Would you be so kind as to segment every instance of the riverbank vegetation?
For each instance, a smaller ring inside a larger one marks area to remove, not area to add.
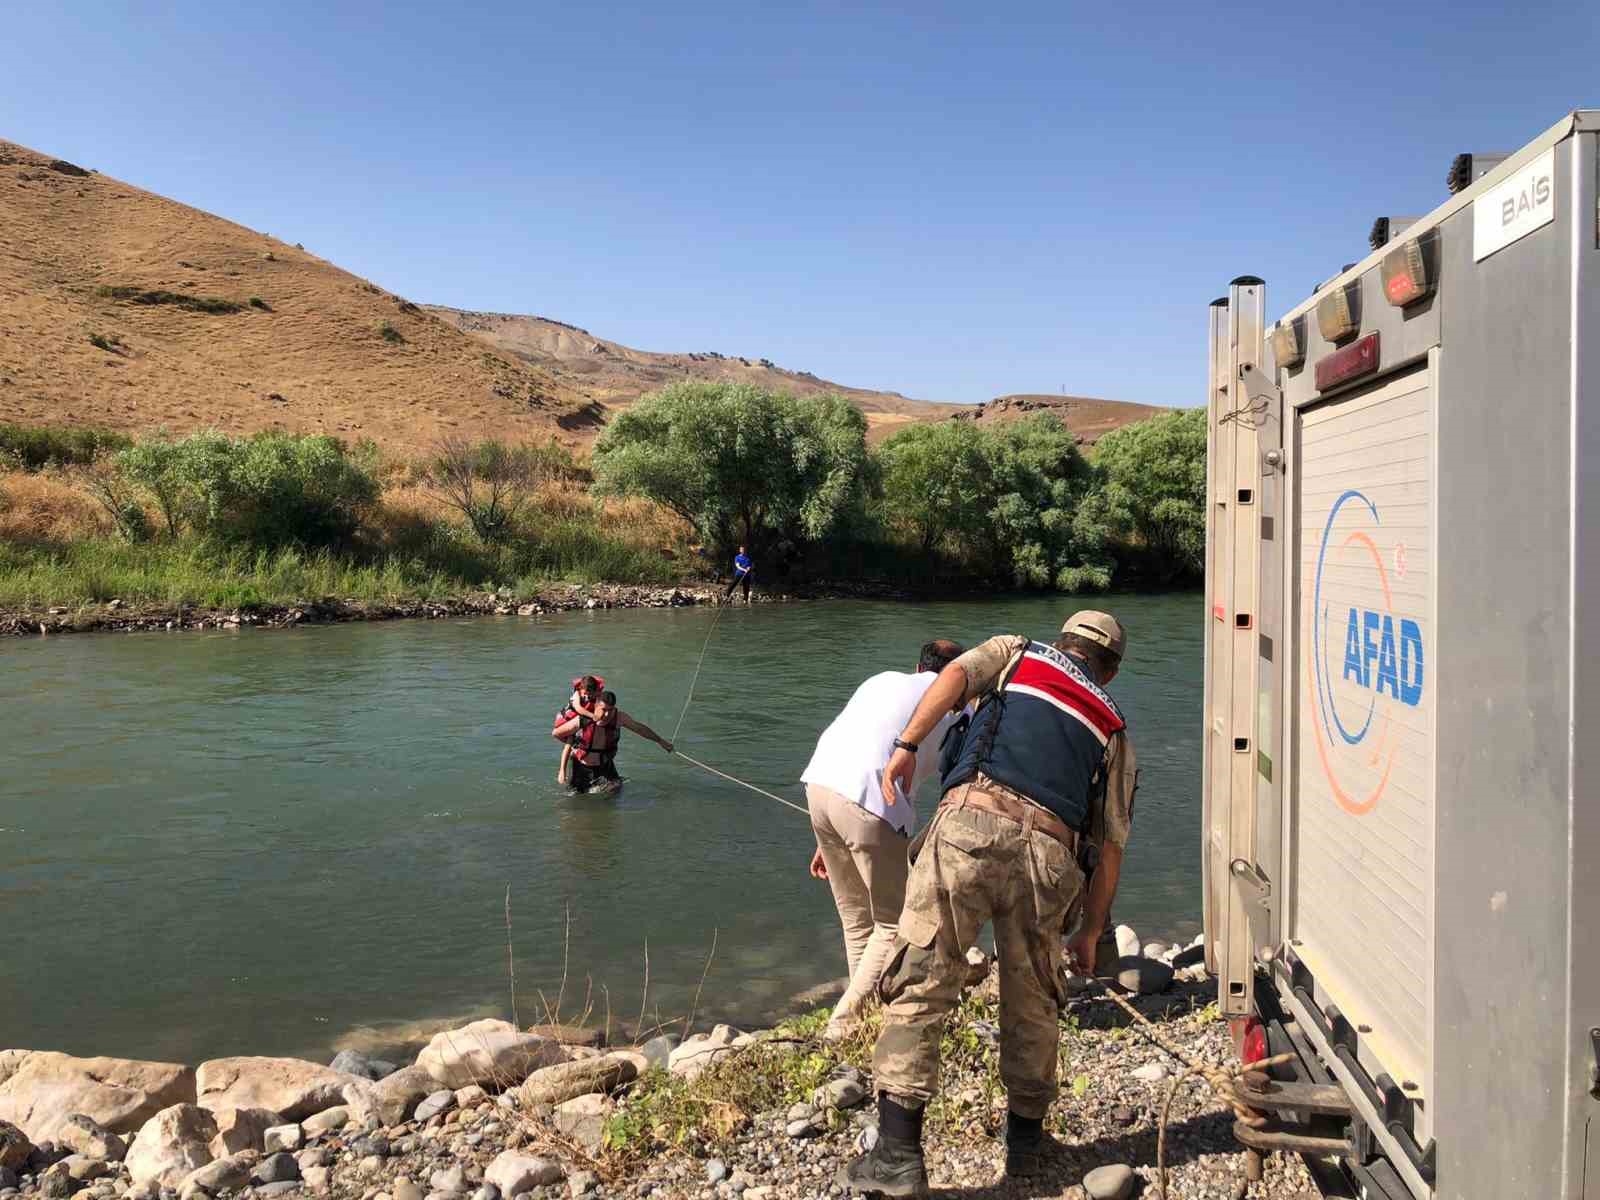
[[[842,398],[800,399],[743,386],[684,382],[645,398],[615,419],[585,462],[557,444],[454,439],[414,462],[322,435],[153,434],[136,440],[94,429],[0,426],[0,607],[17,609],[111,600],[246,607],[332,596],[355,600],[428,599],[485,591],[523,597],[552,582],[662,584],[704,578],[745,542],[771,588],[861,580],[920,590],[955,586],[1082,590],[1190,584],[1203,571],[1205,426],[1202,412],[1178,410],[1108,434],[1088,453],[1048,414],[990,428],[966,419],[907,427],[873,450],[862,414]]]

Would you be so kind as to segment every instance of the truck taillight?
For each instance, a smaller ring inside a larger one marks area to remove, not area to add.
[[[1267,1044],[1265,1026],[1257,1017],[1249,1017],[1246,1022],[1245,1030],[1240,1049],[1240,1058],[1242,1063],[1249,1064],[1261,1061],[1267,1057]]]
[[[1304,360],[1306,352],[1305,326],[1304,318],[1300,317],[1288,322],[1281,322],[1274,327],[1271,335],[1275,361],[1279,367],[1290,368],[1300,365]]]
[[[1386,299],[1393,305],[1404,307],[1430,295],[1436,284],[1434,266],[1437,234],[1434,230],[1412,239],[1384,256],[1381,265],[1382,284]]]
[[[1319,300],[1317,306],[1317,318],[1320,333],[1326,341],[1336,343],[1345,340],[1356,332],[1360,326],[1359,283],[1348,283],[1330,291]]]

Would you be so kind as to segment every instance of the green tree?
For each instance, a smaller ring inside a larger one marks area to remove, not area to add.
[[[864,416],[839,396],[801,399],[744,385],[685,380],[645,397],[615,419],[596,445],[593,456],[597,492],[642,495],[661,503],[695,525],[701,537],[721,555],[742,539],[754,546],[822,539],[858,508],[868,474]]]
[[[990,463],[985,451],[987,436],[972,420],[949,420],[906,427],[889,438],[877,452],[881,471],[885,523],[911,534],[925,555],[945,545],[958,554],[966,554],[982,540],[982,527],[992,500]]]
[[[1077,447],[1076,437],[1053,414],[1043,413],[1001,426],[990,434],[986,449],[994,494],[986,525],[995,569],[1009,573],[1018,586],[1037,588],[1070,586],[1067,590],[1109,583],[1109,570],[1103,562],[1105,536],[1099,525],[1079,519],[1080,506],[1096,484],[1096,474]]]
[[[1156,582],[1171,583],[1196,579],[1204,574],[1207,432],[1205,411],[1198,408],[1172,411],[1111,432],[1099,440],[1094,453],[1095,466],[1103,473],[1104,483],[1091,505],[1119,544],[1119,557]]]

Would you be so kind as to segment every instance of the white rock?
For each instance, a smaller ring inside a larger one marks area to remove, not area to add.
[[[424,1200],[424,1195],[420,1187],[412,1180],[404,1177],[397,1180],[392,1190],[392,1200]]]
[[[271,1127],[263,1132],[263,1150],[268,1153],[297,1151],[301,1146],[303,1141],[303,1133],[299,1124],[285,1124]]]
[[[369,1096],[374,1086],[369,1079],[334,1071],[317,1063],[287,1058],[240,1056],[202,1062],[196,1073],[198,1106],[214,1111],[235,1108],[259,1108],[280,1114],[285,1121],[297,1121],[336,1106],[345,1105],[352,1097],[360,1099]]]
[[[1156,994],[1170,987],[1174,977],[1174,970],[1165,963],[1140,957],[1118,959],[1114,967],[1116,983],[1127,991],[1143,995]]]
[[[309,1190],[320,1193],[328,1190],[330,1186],[331,1167],[313,1167],[305,1169],[302,1173],[302,1181]]]
[[[1151,1062],[1133,1070],[1131,1074],[1134,1078],[1146,1083],[1154,1084],[1159,1083],[1167,1079],[1169,1073],[1167,1067],[1159,1062]]]
[[[1166,943],[1159,941],[1153,941],[1145,944],[1142,950],[1143,957],[1154,960],[1160,960],[1167,953],[1169,948]]]
[[[303,1133],[309,1137],[315,1137],[341,1129],[350,1121],[350,1114],[346,1106],[336,1106],[324,1110],[305,1119],[302,1123]]]
[[[556,1128],[593,1153],[597,1153],[603,1145],[605,1122],[615,1106],[605,1095],[591,1094],[578,1097],[556,1106],[553,1122]]]
[[[453,1092],[446,1090],[440,1090],[430,1094],[415,1108],[414,1119],[419,1122],[425,1122],[456,1106]]]
[[[1135,1184],[1135,1177],[1131,1168],[1122,1164],[1109,1164],[1090,1171],[1081,1181],[1089,1200],[1127,1200],[1132,1195]]]
[[[242,1187],[248,1182],[252,1164],[246,1155],[220,1157],[190,1173],[180,1187],[180,1193],[197,1186],[210,1195],[222,1190],[234,1190]]]
[[[134,1139],[124,1160],[131,1179],[135,1184],[157,1183],[163,1187],[178,1187],[191,1172],[213,1161],[209,1144],[218,1132],[212,1113],[191,1104],[176,1104],[162,1110],[145,1122]]]
[[[728,1025],[719,1025],[710,1033],[695,1034],[674,1049],[668,1057],[668,1069],[672,1074],[692,1078],[716,1061],[734,1052],[738,1048],[734,1045],[740,1035]]]
[[[453,1090],[475,1084],[505,1089],[520,1083],[533,1071],[565,1060],[563,1048],[554,1040],[522,1032],[508,1022],[490,1018],[436,1035],[418,1057],[416,1065],[424,1068],[440,1084]]]
[[[196,1096],[196,1073],[185,1065],[101,1057],[79,1058],[60,1053],[39,1051],[22,1053],[6,1052],[9,1074],[0,1086],[0,1119],[18,1126],[34,1143],[55,1140],[71,1116],[83,1114],[111,1132],[125,1134],[139,1130],[155,1113],[178,1103],[193,1103]]]
[[[458,1089],[455,1093],[456,1102],[459,1107],[468,1108],[485,1099],[488,1095],[482,1087],[475,1084]]]
[[[430,1185],[435,1193],[457,1194],[465,1192],[466,1180],[464,1168],[458,1163],[447,1168],[434,1171],[430,1177]]]
[[[559,1182],[564,1178],[564,1172],[560,1164],[550,1159],[512,1151],[505,1151],[498,1155],[485,1171],[485,1181],[495,1185],[503,1197],[513,1197],[541,1186]],[[397,1188],[394,1200],[402,1200]],[[420,1195],[413,1200],[423,1200]]]
[[[74,1114],[60,1127],[53,1140],[59,1145],[89,1158],[120,1162],[126,1155],[126,1143],[120,1136],[112,1132],[93,1119],[82,1114]]]
[[[263,1151],[266,1131],[280,1125],[282,1118],[276,1113],[264,1109],[246,1108],[224,1110],[215,1114],[218,1132],[211,1145],[213,1157],[219,1159],[247,1150]]]
[[[410,1118],[417,1105],[429,1095],[438,1090],[439,1085],[425,1068],[413,1065],[394,1072],[372,1086],[369,1096],[374,1113],[387,1126],[398,1125]]]
[[[1119,957],[1139,957],[1141,950],[1141,944],[1137,934],[1129,925],[1118,925],[1115,929],[1115,939]]]

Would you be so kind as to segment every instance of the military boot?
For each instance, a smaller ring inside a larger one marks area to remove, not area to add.
[[[879,1092],[879,1127],[877,1139],[868,1152],[842,1166],[835,1181],[849,1191],[893,1197],[923,1197],[928,1195],[928,1184],[921,1142],[924,1109],[901,1105],[887,1093]]]
[[[1026,1178],[1038,1175],[1044,1171],[1050,1159],[1059,1148],[1059,1143],[1042,1129],[1042,1120],[1022,1118],[1013,1113],[1008,1113],[1005,1137],[1006,1151],[1005,1175],[1014,1178]]]
[[[923,1155],[920,1144],[880,1132],[877,1142],[869,1152],[843,1165],[836,1176],[836,1182],[850,1191],[866,1194],[879,1194],[890,1197],[927,1197],[929,1188]]]

